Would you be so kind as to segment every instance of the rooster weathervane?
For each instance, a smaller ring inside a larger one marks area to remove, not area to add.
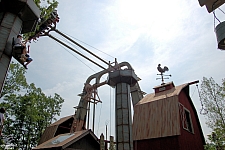
[[[157,79],[155,80],[160,79],[162,80],[162,84],[161,85],[165,84],[164,81],[164,79],[170,79],[168,78],[164,78],[164,76],[170,76],[171,78],[171,75],[166,75],[162,73],[166,73],[164,72],[169,71],[169,68],[166,66],[165,65],[163,69],[161,66],[161,63],[160,65],[159,63],[157,68],[160,73],[161,74],[157,74],[157,75],[161,75],[161,78],[155,78]]]

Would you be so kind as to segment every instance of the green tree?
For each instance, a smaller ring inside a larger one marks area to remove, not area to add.
[[[5,114],[6,120],[4,126],[3,135],[7,137],[11,137],[10,142],[15,145],[16,145],[21,149],[30,149],[37,145],[43,132],[46,127],[56,120],[56,116],[60,114],[62,103],[65,101],[58,94],[54,94],[54,96],[46,96],[39,87],[37,89],[33,83],[28,84],[25,79],[25,69],[18,64],[12,63],[11,62],[3,90],[6,93],[2,96],[3,101],[0,106],[5,108],[7,113]],[[13,79],[20,76],[23,81],[20,85],[20,80]],[[14,84],[9,80],[14,80]],[[20,86],[15,89],[15,85]],[[10,89],[11,84],[12,86],[12,90],[8,90]]]
[[[44,19],[42,20],[47,20],[50,16],[53,11],[57,8],[59,3],[55,0],[34,0],[35,3],[41,11],[40,18]],[[30,32],[23,35],[23,37],[26,41],[29,37],[36,35],[35,34],[36,31],[32,32]],[[37,25],[36,30],[39,30],[40,25],[44,22],[40,21]]]
[[[222,84],[220,85],[216,83],[212,77],[208,79],[204,77],[202,82],[201,85],[201,89],[200,94],[204,105],[207,111],[206,117],[207,119],[206,125],[207,124],[209,128],[211,128],[213,132],[208,136],[210,141],[211,142],[207,144],[206,149],[225,149],[225,79],[222,80]]]
[[[10,94],[21,91],[21,89],[28,86],[27,83],[26,79],[24,73],[25,75],[25,71],[26,72],[24,68],[21,68],[19,64],[15,64],[13,61],[9,67],[9,69],[5,81],[8,81],[6,82],[5,82],[4,87],[3,89],[0,97],[2,97],[6,95],[6,94]]]

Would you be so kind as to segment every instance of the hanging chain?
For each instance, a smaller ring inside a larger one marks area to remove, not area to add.
[[[205,115],[209,112],[204,108],[202,100],[198,86],[198,84],[196,84],[197,90],[198,90],[199,98],[201,103],[201,107],[200,114]]]
[[[218,22],[221,23],[219,19],[216,17],[215,10],[213,10],[214,9],[214,5],[219,1],[217,0],[213,3],[212,7],[214,17],[214,31],[216,27],[215,26],[215,20],[216,18]]]
[[[222,9],[218,8],[224,15],[225,13]]]

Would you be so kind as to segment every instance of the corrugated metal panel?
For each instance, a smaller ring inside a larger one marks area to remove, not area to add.
[[[131,103],[129,94],[130,92],[130,85],[126,83],[120,83],[116,84],[116,125],[116,135],[117,149],[122,150],[133,150],[132,128],[131,115]]]
[[[134,109],[133,139],[136,140],[148,139],[162,137],[178,135],[180,135],[180,123],[179,116],[178,101],[178,97],[176,96],[172,96],[174,97],[169,97],[167,98],[154,101],[140,105],[136,105]]]
[[[11,13],[7,13],[4,15],[4,19],[2,21],[1,26],[8,28],[12,29],[10,28],[12,27],[14,23],[14,20],[16,17],[17,16]]]
[[[8,36],[11,30],[7,28],[5,28],[1,26],[0,27],[0,40],[1,38],[0,43],[0,53],[1,55],[4,50],[7,42]]]
[[[40,11],[36,5],[33,0],[2,0],[2,2],[0,4],[0,10],[3,12],[9,12],[16,15],[20,14],[21,21],[22,19],[23,21],[23,28],[21,32],[22,33],[26,33],[32,31],[34,31],[34,28],[32,27],[35,27],[37,22],[40,15]]]
[[[0,92],[3,86],[4,82],[4,81],[8,68],[8,66],[10,62],[11,58],[10,59],[7,55],[3,54],[2,53],[0,60],[0,72],[1,70],[0,75]]]
[[[13,14],[9,13],[1,13],[0,26],[0,67],[1,71],[0,78],[0,91],[1,91],[7,70],[12,56],[11,57],[12,49],[12,37],[15,36],[15,33],[19,33],[19,32],[18,28],[15,28],[13,32],[12,30],[12,26],[19,26],[21,27],[21,24],[19,24],[20,21],[18,20],[18,24],[16,24],[14,25],[15,17],[17,17]]]
[[[2,17],[3,17],[1,21],[0,28],[0,52],[2,53],[4,50],[5,49],[8,38],[11,31],[11,29],[13,25],[15,17],[16,16],[9,13],[7,13],[3,16]],[[1,14],[3,15],[3,13]]]
[[[0,60],[1,66],[2,66],[6,68],[8,68],[9,63],[11,59],[11,58],[6,55],[3,54]],[[1,71],[2,73],[2,70]]]
[[[28,7],[33,11],[34,15],[38,18],[40,17],[40,14],[41,12],[37,6],[34,2],[33,0],[19,0],[22,1],[27,2]]]
[[[20,17],[16,17],[14,14],[10,13],[5,13],[1,21],[2,21],[0,27],[0,52],[3,52],[5,49],[5,53],[10,56],[12,51],[12,37],[18,34],[21,28],[22,22],[19,18]]]
[[[11,31],[8,37],[7,43],[5,49],[5,53],[10,56],[12,55],[12,41],[13,37],[16,38],[16,36],[20,33],[22,26],[22,20],[18,17],[16,16],[14,20],[13,26],[11,27]]]
[[[19,30],[20,32],[22,28],[22,20],[18,17],[16,17],[14,21],[14,24],[12,28],[13,32],[17,33],[15,34],[17,35]]]

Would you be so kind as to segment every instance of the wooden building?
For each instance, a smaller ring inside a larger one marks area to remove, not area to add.
[[[83,131],[79,131],[72,133],[61,134],[39,145],[32,150],[99,150],[100,148],[100,144],[97,137],[94,134],[91,130],[81,130]]]
[[[71,116],[64,117],[47,127],[42,135],[38,144],[41,144],[50,139],[51,139],[56,136],[60,134],[69,133],[70,133],[70,129],[71,129],[74,118],[72,114]]]
[[[204,148],[205,142],[203,134],[196,110],[189,95],[189,83],[178,86],[174,86],[173,82],[172,82],[154,88],[155,92],[151,94],[146,95],[140,102],[135,105],[134,109],[133,130],[134,150],[203,150]]]

